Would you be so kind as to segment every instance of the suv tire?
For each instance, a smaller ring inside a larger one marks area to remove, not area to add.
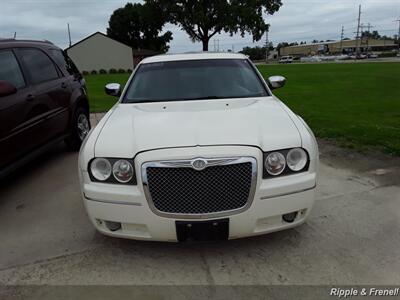
[[[70,135],[65,141],[67,145],[71,150],[75,151],[79,150],[82,143],[88,134],[91,128],[89,114],[87,110],[82,107],[77,107],[74,112],[70,126]]]

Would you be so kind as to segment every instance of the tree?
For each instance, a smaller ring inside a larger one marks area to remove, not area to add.
[[[375,30],[371,32],[367,31],[363,31],[361,35],[362,38],[376,39],[380,39],[381,37],[382,36],[378,33],[379,32]]]
[[[243,37],[245,33],[250,33],[253,37],[253,41],[259,41],[269,26],[263,19],[263,13],[272,14],[278,10],[282,4],[281,0],[253,0],[249,1],[241,0],[180,0],[176,1],[164,0],[146,0],[146,3],[151,3],[163,8],[164,12],[170,16],[168,21],[181,27],[189,36],[193,42],[198,41],[202,42],[203,47],[203,51],[208,51],[208,45],[211,38],[217,33],[226,32],[232,35],[239,32]]]
[[[261,47],[257,46],[255,47],[244,47],[242,51],[239,52],[246,55],[252,60],[255,61],[260,60],[264,60],[266,56],[266,47]],[[268,50],[270,51],[274,49],[271,41],[269,44]]]
[[[285,42],[282,42],[278,44],[276,48],[278,52],[281,48],[289,46],[289,43]]]
[[[362,38],[375,39],[380,39],[382,40],[389,39],[393,38],[385,35],[381,36],[378,31],[375,30],[371,32],[366,31],[362,32],[361,36]],[[395,36],[394,39],[396,39]]]
[[[125,6],[114,11],[109,20],[109,27],[106,34],[112,38],[136,49],[148,49],[161,52],[166,52],[169,48],[168,44],[172,39],[172,33],[168,31],[162,35],[160,35],[163,27],[166,22],[166,18],[163,11],[159,7],[155,6],[152,3],[138,4],[127,3]]]

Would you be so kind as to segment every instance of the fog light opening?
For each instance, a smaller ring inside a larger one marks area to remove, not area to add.
[[[106,221],[105,220],[105,224],[107,228],[111,231],[116,231],[120,229],[121,229],[121,224],[120,222]]]
[[[296,218],[298,214],[297,210],[296,212],[294,212],[286,214],[283,215],[282,218],[285,222],[290,223],[294,222],[294,221]]]

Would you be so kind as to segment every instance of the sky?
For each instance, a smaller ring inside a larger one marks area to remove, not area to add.
[[[299,41],[325,40],[330,39],[335,40],[340,39],[342,25],[344,27],[344,36],[352,39],[355,35],[359,3],[362,7],[361,22],[365,24],[371,23],[371,30],[378,30],[381,34],[392,36],[397,33],[399,24],[394,21],[400,18],[400,0],[282,0],[283,4],[279,11],[272,16],[266,15],[266,21],[271,25],[269,39],[275,44],[284,41],[290,42]],[[106,32],[109,18],[114,10],[125,5],[126,0],[0,0],[0,38],[13,37],[15,31],[18,39],[46,39],[63,48],[68,47],[67,23],[70,24],[72,40],[72,44],[97,31]],[[216,50],[225,51],[229,49],[239,52],[243,47],[261,45],[265,42],[265,38],[255,43],[250,35],[243,37],[224,33],[214,36],[209,45],[210,50]],[[184,31],[172,24],[166,24],[164,29],[173,32],[173,40],[170,44],[170,53],[179,53],[193,51],[199,51],[203,48],[200,43],[193,43]]]

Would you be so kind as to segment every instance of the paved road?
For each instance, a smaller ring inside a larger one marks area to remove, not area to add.
[[[350,155],[328,144],[321,147],[321,162],[317,201],[309,221],[299,228],[258,237],[221,242],[178,244],[134,241],[109,238],[96,233],[86,217],[80,197],[77,173],[77,154],[69,152],[61,145],[48,154],[22,169],[19,175],[11,177],[0,185],[0,284],[211,284],[400,284],[400,160],[386,157],[367,157],[357,154]]]

